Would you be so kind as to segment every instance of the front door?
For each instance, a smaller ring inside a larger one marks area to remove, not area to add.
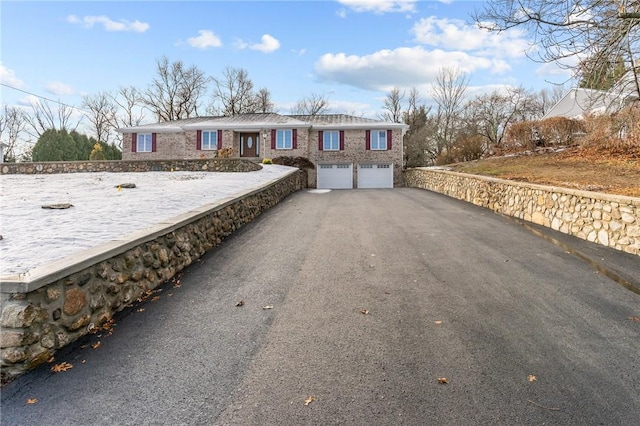
[[[258,157],[258,151],[259,133],[241,133],[240,135],[241,153],[241,157]]]

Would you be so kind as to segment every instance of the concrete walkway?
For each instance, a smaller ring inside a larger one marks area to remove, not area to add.
[[[640,320],[640,296],[619,284],[566,248],[570,247],[599,261],[629,282],[640,277],[640,262],[634,257],[567,238],[565,247],[536,235],[520,224],[469,204],[418,189],[298,192],[242,230],[185,272],[178,282],[168,283],[153,298],[120,314],[110,336],[104,331],[57,355],[55,363],[68,362],[74,367],[58,374],[42,367],[2,388],[1,425],[32,424],[60,425],[229,424],[247,425],[354,424],[422,425],[427,424],[585,424],[630,425],[640,419]]]

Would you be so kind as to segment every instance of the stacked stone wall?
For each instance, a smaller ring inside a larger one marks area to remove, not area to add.
[[[298,170],[281,179],[231,201],[222,202],[208,210],[180,216],[179,221],[159,230],[155,229],[148,237],[137,236],[133,241],[109,248],[99,255],[86,256],[86,260],[40,277],[35,281],[0,281],[0,300],[1,304],[0,331],[1,374],[3,382],[48,361],[55,351],[76,340],[110,320],[114,314],[144,297],[152,290],[173,277],[242,226],[281,201],[288,195],[304,187],[304,174]]]
[[[226,159],[218,158],[213,159],[163,160],[109,161],[39,162],[33,163],[1,163],[0,168],[1,174],[45,174],[68,173],[97,172],[139,172],[162,171],[198,171],[221,172],[247,172],[260,170],[261,166],[251,161],[235,158]]]
[[[592,242],[640,256],[640,198],[621,196],[585,191],[516,182],[487,177],[470,175],[454,172],[424,168],[418,168],[405,171],[405,184],[409,187],[422,188],[443,194],[487,208],[499,213],[535,223]]]

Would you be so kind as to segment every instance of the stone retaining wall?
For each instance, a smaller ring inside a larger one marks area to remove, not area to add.
[[[170,279],[236,230],[305,185],[303,172],[293,170],[289,175],[232,199],[223,200],[175,218],[171,221],[129,236],[122,240],[108,243],[31,271],[13,281],[7,280],[0,282],[0,300],[2,307],[0,322],[1,377],[3,382],[46,362],[55,351],[87,334],[91,328],[104,324],[117,312],[149,294],[151,290]]]
[[[488,208],[496,212],[528,221],[586,240],[640,256],[640,198],[612,195],[600,193],[509,181],[493,178],[425,168],[417,168],[405,171],[405,180],[406,186],[426,189]]]
[[[92,172],[139,172],[162,171],[200,171],[223,172],[247,172],[260,170],[261,166],[251,161],[235,158],[226,159],[220,158],[215,159],[171,160],[112,161],[77,161],[55,162],[19,163],[0,163],[0,174],[46,174]]]

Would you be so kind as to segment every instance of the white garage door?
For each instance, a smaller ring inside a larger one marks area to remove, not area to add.
[[[317,170],[317,189],[353,189],[353,173],[352,164],[319,164]]]
[[[393,188],[393,164],[358,164],[358,188]]]

